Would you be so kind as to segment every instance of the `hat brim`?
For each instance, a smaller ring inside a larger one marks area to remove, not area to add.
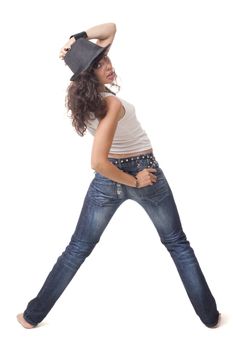
[[[106,45],[108,46],[102,48],[92,59],[92,60],[87,63],[87,64],[81,71],[74,74],[73,75],[70,79],[70,81],[75,81],[80,74],[88,69],[94,62],[94,61],[98,60],[98,57],[102,55],[102,54],[108,50],[111,45],[110,43],[109,45]]]

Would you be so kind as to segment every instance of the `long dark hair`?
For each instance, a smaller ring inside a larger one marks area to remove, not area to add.
[[[86,122],[91,119],[97,118],[100,119],[104,118],[107,112],[107,107],[106,102],[100,92],[101,88],[101,85],[94,73],[94,69],[95,65],[92,65],[90,68],[83,72],[78,76],[76,80],[71,82],[67,89],[67,94],[65,100],[65,104],[68,111],[68,117],[70,117],[72,121],[72,125],[80,136],[84,136],[87,128]],[[119,89],[120,88],[117,84],[115,79],[111,86],[115,86]],[[110,88],[105,87],[105,91],[110,92],[114,95],[116,94],[109,89]]]

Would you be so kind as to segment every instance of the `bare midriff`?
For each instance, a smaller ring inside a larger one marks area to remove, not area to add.
[[[132,157],[145,154],[150,153],[152,152],[153,154],[153,149],[151,148],[149,149],[134,153],[129,153],[119,154],[109,153],[108,156],[110,158],[125,158]]]

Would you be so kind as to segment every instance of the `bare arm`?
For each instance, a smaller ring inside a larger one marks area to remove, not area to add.
[[[93,143],[91,159],[91,167],[98,172],[104,176],[116,182],[124,184],[132,187],[136,187],[136,181],[135,177],[128,174],[124,172],[119,169],[108,160],[108,155],[120,115],[121,107],[121,103],[116,97],[110,96],[106,98],[107,103],[108,111],[105,117],[100,121],[96,131]]]
[[[116,33],[116,25],[113,23],[104,23],[106,24],[101,24],[90,28],[87,30],[86,31],[88,38],[89,39],[97,39],[96,44],[100,46],[107,46],[107,45],[112,43]]]

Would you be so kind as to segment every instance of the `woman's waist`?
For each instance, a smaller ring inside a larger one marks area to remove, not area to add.
[[[133,154],[129,154],[131,155],[125,157],[125,154],[121,154],[121,158],[113,157],[108,157],[109,161],[120,169],[126,172],[131,174],[135,174],[142,170],[146,168],[154,168],[159,166],[159,164],[153,153],[153,149],[147,149],[149,150],[142,151],[138,154],[137,155]]]
[[[153,153],[153,149],[151,148],[149,149],[143,150],[138,152],[124,153],[120,153],[114,154],[116,153],[110,153],[108,154],[108,158],[120,159],[131,158],[135,157],[140,156],[146,155],[151,153],[152,155]]]

